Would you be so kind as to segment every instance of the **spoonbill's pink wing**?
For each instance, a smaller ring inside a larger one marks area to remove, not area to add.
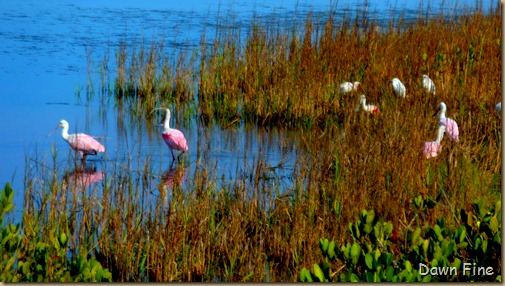
[[[459,129],[457,123],[452,119],[448,118],[440,120],[440,124],[446,126],[446,134],[448,134],[451,140],[457,142],[459,141]]]
[[[105,147],[92,137],[86,134],[76,134],[70,135],[68,142],[70,145],[74,150],[82,152],[86,154],[95,154],[98,152],[105,152]]]
[[[187,143],[183,133],[180,131],[176,129],[171,129],[173,130],[162,132],[162,136],[169,148],[177,150],[187,151],[188,149]]]
[[[442,146],[441,144],[434,141],[430,142],[425,142],[424,144],[424,148],[423,153],[427,159],[438,156],[439,153],[441,152]]]

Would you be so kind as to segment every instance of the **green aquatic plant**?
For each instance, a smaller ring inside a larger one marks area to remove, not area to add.
[[[459,225],[448,225],[443,217],[439,218],[433,226],[427,224],[423,227],[408,227],[402,238],[391,222],[384,222],[376,217],[373,211],[363,211],[359,220],[348,226],[353,241],[340,245],[327,239],[319,239],[319,245],[325,260],[312,266],[312,270],[300,269],[299,280],[303,282],[408,282],[474,281],[501,281],[501,202],[497,201],[494,207],[484,209],[482,200],[473,204],[471,211],[459,210]],[[413,202],[417,209],[433,209],[436,205],[434,199],[417,197]]]
[[[0,281],[5,282],[100,282],[111,281],[111,273],[105,269],[93,258],[88,258],[88,254],[71,255],[70,238],[61,226],[51,226],[48,237],[42,237],[38,228],[28,228],[22,224],[5,224],[3,219],[14,207],[12,200],[15,193],[8,182],[1,192],[0,203]]]

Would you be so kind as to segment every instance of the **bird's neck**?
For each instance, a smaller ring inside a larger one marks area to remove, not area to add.
[[[69,137],[68,130],[68,126],[64,126],[66,127],[63,127],[62,134],[63,139],[67,141],[68,141],[70,136]]]
[[[165,117],[163,125],[164,127],[164,131],[166,131],[170,130],[170,125],[169,127],[170,119],[170,115],[168,112]]]
[[[444,125],[440,125],[438,130],[437,137],[435,141],[436,142],[440,144],[442,140],[445,133],[446,127]]]

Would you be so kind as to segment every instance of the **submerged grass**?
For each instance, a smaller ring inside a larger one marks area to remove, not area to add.
[[[210,46],[203,35],[199,58],[187,50],[177,54],[175,63],[165,56],[162,42],[136,46],[131,51],[123,44],[116,53],[117,69],[114,94],[122,111],[150,118],[155,107],[171,104],[188,118],[194,109],[203,123],[215,121],[224,126],[250,122],[260,126],[290,128],[299,130],[296,161],[289,186],[281,189],[273,167],[267,165],[265,152],[260,152],[252,165],[236,171],[235,179],[227,182],[215,177],[216,162],[205,143],[199,143],[195,170],[190,174],[183,163],[165,172],[158,171],[149,158],[136,154],[139,168],[135,171],[120,165],[101,167],[107,171],[99,184],[80,186],[62,175],[75,164],[71,159],[63,169],[56,164],[27,171],[24,225],[28,230],[39,229],[50,223],[69,231],[72,248],[87,251],[110,270],[116,281],[295,281],[301,268],[320,260],[317,243],[321,237],[331,237],[340,244],[351,239],[341,235],[365,208],[392,222],[399,236],[407,236],[407,226],[413,221],[418,225],[432,223],[441,216],[454,223],[454,208],[469,208],[479,197],[493,201],[500,199],[500,125],[491,110],[500,92],[500,16],[497,11],[487,15],[477,12],[450,20],[442,17],[395,26],[381,31],[375,23],[329,19],[322,24],[308,17],[304,30],[283,31],[281,24],[255,22],[244,42],[234,33],[219,35]],[[438,120],[432,116],[441,100],[447,103],[449,115],[460,124],[461,140],[458,144],[444,138],[442,155],[425,161],[421,154],[423,141],[433,141]],[[361,81],[368,101],[381,107],[381,115],[372,117],[353,111],[358,103],[357,94],[341,95],[338,90],[341,81]],[[426,197],[444,196],[442,202],[423,217],[418,217],[411,202],[420,194]],[[399,77],[408,88],[405,101],[394,97],[388,80]],[[437,96],[423,93],[421,76],[428,73],[437,86]]]

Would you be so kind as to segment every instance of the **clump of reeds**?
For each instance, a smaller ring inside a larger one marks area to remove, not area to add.
[[[428,74],[436,81],[439,97],[462,111],[481,109],[485,105],[493,103],[499,87],[499,40],[500,32],[498,22],[500,16],[496,13],[485,17],[481,12],[448,21],[441,16],[427,22],[419,21],[410,25],[404,24],[396,29],[381,30],[375,22],[366,25],[356,20],[354,26],[345,20],[341,22],[330,18],[321,23],[308,18],[303,32],[297,31],[286,31],[274,25],[253,25],[244,44],[233,34],[215,40],[214,46],[208,51],[202,51],[200,70],[200,84],[198,93],[202,110],[212,111],[214,116],[220,119],[238,114],[247,120],[266,125],[307,126],[324,124],[330,118],[338,122],[340,110],[356,104],[357,96],[339,95],[338,86],[343,81],[360,81],[367,96],[376,102],[387,101],[392,94],[389,80],[397,76],[406,84],[413,105],[426,106],[419,81],[423,74]],[[483,85],[484,77],[488,83]]]
[[[139,45],[134,45],[127,48],[123,42],[116,53],[117,75],[115,81],[115,88],[114,93],[117,100],[128,102],[130,106],[134,107],[134,111],[138,114],[152,113],[153,109],[165,103],[174,103],[178,106],[185,104],[191,103],[194,99],[195,90],[191,71],[193,67],[194,58],[190,56],[189,51],[185,50],[178,51],[175,62],[166,54],[166,50],[163,41],[158,42],[154,41],[147,48],[143,42]]]

